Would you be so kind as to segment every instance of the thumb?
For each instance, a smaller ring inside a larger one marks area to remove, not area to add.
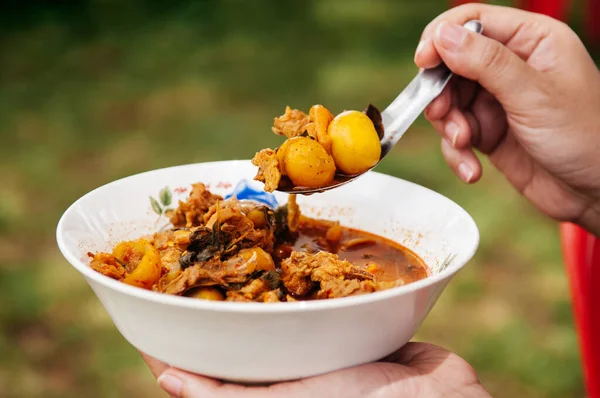
[[[437,27],[433,41],[439,55],[451,71],[457,75],[477,82],[494,96],[506,108],[516,108],[524,106],[528,96],[524,96],[524,81],[529,85],[534,84],[539,78],[536,71],[515,54],[499,42],[477,33],[472,32],[459,25],[444,21]]]
[[[160,375],[157,380],[160,387],[172,397],[177,398],[230,397],[259,398],[267,398],[281,395],[263,386],[259,386],[247,387],[240,384],[229,384],[197,374],[193,374],[173,368],[169,368]]]

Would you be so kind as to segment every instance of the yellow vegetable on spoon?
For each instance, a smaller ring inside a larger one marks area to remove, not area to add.
[[[290,139],[278,150],[277,155],[280,165],[295,186],[306,187],[321,187],[330,184],[333,180],[335,175],[336,169],[334,161],[322,145],[314,139],[307,137],[295,137]]]
[[[374,125],[367,115],[361,112],[352,110],[343,112],[337,115],[329,125],[328,130],[332,145],[331,153],[337,167],[342,172],[347,175],[351,175],[360,174],[368,170],[376,165],[380,159],[381,153],[381,146],[379,137]]]

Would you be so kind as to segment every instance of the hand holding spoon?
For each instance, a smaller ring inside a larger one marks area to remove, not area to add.
[[[453,75],[446,65],[442,63],[439,66],[421,71],[400,94],[381,114],[383,133],[380,138],[381,150],[380,162],[390,151],[419,116],[432,101],[440,95]],[[281,192],[297,194],[309,194],[323,192],[344,185],[365,173],[350,176],[337,173],[332,183],[324,187],[314,188],[283,186],[279,186],[277,190]],[[465,28],[477,33],[483,33],[483,26],[480,21],[472,20],[464,24]]]

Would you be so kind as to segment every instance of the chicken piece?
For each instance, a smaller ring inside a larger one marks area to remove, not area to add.
[[[348,279],[373,280],[374,276],[344,260],[340,260],[337,255],[325,252],[320,252],[313,254],[298,252],[292,252],[291,256],[281,262],[283,282],[289,292],[297,296],[304,296],[310,291],[315,282],[326,282],[333,279],[343,280]]]
[[[255,301],[250,298],[248,298],[244,295],[237,291],[227,291],[225,301],[238,302],[251,302]]]
[[[189,197],[186,202],[179,201],[179,207],[170,214],[170,222],[176,227],[190,228],[204,225],[203,216],[217,201],[222,200],[221,196],[212,194],[209,190],[207,190],[205,185],[201,183],[192,184],[192,189]]]
[[[227,268],[218,260],[213,259],[207,262],[194,265],[187,268],[171,281],[163,286],[159,283],[155,287],[164,293],[176,295],[180,295],[192,288],[202,286],[227,285],[230,283],[242,283],[246,281],[247,277],[245,270],[238,271],[232,268]]]
[[[320,289],[317,294],[318,299],[338,298],[369,293],[379,290],[378,283],[371,280],[361,280],[353,279],[347,280],[331,279],[320,283]]]
[[[299,222],[301,214],[299,207],[296,200],[298,195],[292,193],[288,198],[287,217],[287,221],[288,227],[291,232],[297,232],[299,227]]]
[[[159,290],[165,286],[178,276],[182,271],[181,265],[179,261],[182,251],[175,247],[168,247],[163,250],[159,250],[162,265],[165,270],[164,274],[160,278],[157,282]]]
[[[237,245],[241,248],[245,248],[256,247],[264,249],[265,251],[269,253],[273,252],[275,243],[275,238],[274,229],[267,229],[257,230],[255,229],[247,234],[242,241]]]
[[[165,250],[169,248],[177,248],[181,251],[185,250],[185,249],[190,242],[190,236],[194,229],[182,229],[180,230],[169,230],[156,233],[149,240],[153,245],[156,248],[160,251]]]
[[[197,263],[187,268],[169,282],[164,284],[159,282],[155,287],[156,290],[169,294],[180,295],[192,288],[202,286],[212,286],[217,285],[226,286],[233,283],[245,283],[249,275],[256,271],[270,271],[275,269],[275,265],[270,255],[259,248],[241,250],[236,256],[224,261],[214,258],[204,262]]]
[[[184,294],[188,290],[197,287],[204,286],[227,285],[231,283],[242,283],[246,281],[247,277],[247,272],[238,272],[234,269],[226,269],[221,267],[220,261],[216,260],[212,260],[208,263],[198,264],[187,268],[171,281],[164,285],[160,282],[155,285],[155,289],[167,294],[180,295]]]
[[[212,214],[209,218],[205,217],[206,228],[213,229],[217,223],[220,225],[221,229],[225,229],[228,232],[236,232],[237,235],[242,235],[254,229],[254,223],[246,217],[239,207],[234,206],[230,206],[230,203],[217,203],[207,215]],[[228,225],[230,227],[224,227]]]
[[[173,247],[169,247],[159,251],[162,266],[168,270],[175,268],[180,268],[179,259],[182,251],[177,248]]]
[[[226,301],[264,302],[280,302],[284,295],[279,288],[270,291],[269,281],[259,278],[253,280],[239,290],[233,291],[228,291]]]
[[[285,113],[281,116],[274,118],[272,130],[275,134],[285,136],[288,138],[292,138],[303,134],[306,130],[306,126],[309,122],[309,116],[297,109],[292,109],[288,106],[286,106]]]
[[[155,286],[153,286],[153,290],[161,292],[165,292],[168,286],[178,277],[184,272],[179,264],[171,268],[159,279]]]
[[[126,276],[127,272],[124,266],[118,263],[114,255],[107,253],[99,253],[95,254],[89,253],[88,254],[92,259],[90,263],[90,267],[96,271],[104,275],[112,278],[118,280],[122,279]]]
[[[405,282],[401,279],[394,281],[357,280],[357,279],[344,280],[336,279],[331,279],[320,284],[320,289],[317,293],[317,298],[321,299],[338,298],[356,295],[365,294],[388,289],[395,287],[404,285]]]
[[[316,258],[312,260],[313,264],[315,261],[318,265],[312,269],[311,276],[311,280],[319,282],[324,282],[333,279],[349,279],[374,280],[374,275],[373,275],[362,269],[357,267],[345,260],[340,260],[337,255],[325,252],[320,252],[311,256]]]
[[[281,170],[279,166],[279,162],[275,151],[271,149],[264,149],[259,152],[257,152],[252,160],[251,163],[259,168],[254,180],[266,183],[264,188],[266,192],[274,192],[278,187],[282,177]]]
[[[261,299],[264,294],[269,291],[269,287],[267,282],[259,278],[253,280],[239,290],[235,291],[228,291],[226,301],[262,301]]]
[[[227,236],[228,244],[232,245],[235,244],[237,249],[243,248],[260,247],[268,252],[272,251],[275,243],[274,228],[274,221],[266,222],[262,228],[255,228],[255,223],[245,214],[250,212],[251,208],[247,205],[242,205],[237,199],[231,198],[214,205],[204,216],[206,228],[211,229],[218,223],[220,227],[220,232]],[[274,214],[269,216],[274,218]]]
[[[280,302],[280,296],[282,295],[281,290],[277,289],[278,290],[274,290],[266,292],[263,296],[261,301],[266,302],[264,303],[271,302]]]
[[[334,118],[334,116],[328,109],[321,105],[315,105],[310,108],[309,115],[310,123],[306,126],[306,130],[310,136],[316,137],[317,141],[322,145],[329,154],[331,154],[332,142],[328,132],[328,126]]]

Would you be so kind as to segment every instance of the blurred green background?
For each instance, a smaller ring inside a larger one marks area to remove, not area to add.
[[[135,350],[120,335],[84,280],[63,259],[56,248],[54,230],[61,213],[79,196],[104,183],[144,170],[193,162],[250,157],[258,150],[281,141],[269,131],[273,117],[282,113],[286,104],[306,110],[314,103],[322,103],[336,113],[346,109],[363,109],[369,101],[384,108],[416,73],[412,55],[422,28],[448,6],[445,0],[395,1],[312,0],[296,1],[91,1],[2,3],[0,17],[0,397],[164,397]],[[440,155],[438,135],[420,119],[378,170],[425,185],[457,201],[473,215],[481,230],[481,249],[474,260],[450,285],[416,337],[454,350],[473,364],[485,385],[495,397],[580,397],[584,394],[567,284],[559,247],[557,227],[516,194],[498,173],[486,165],[483,181],[467,187],[451,174]]]

